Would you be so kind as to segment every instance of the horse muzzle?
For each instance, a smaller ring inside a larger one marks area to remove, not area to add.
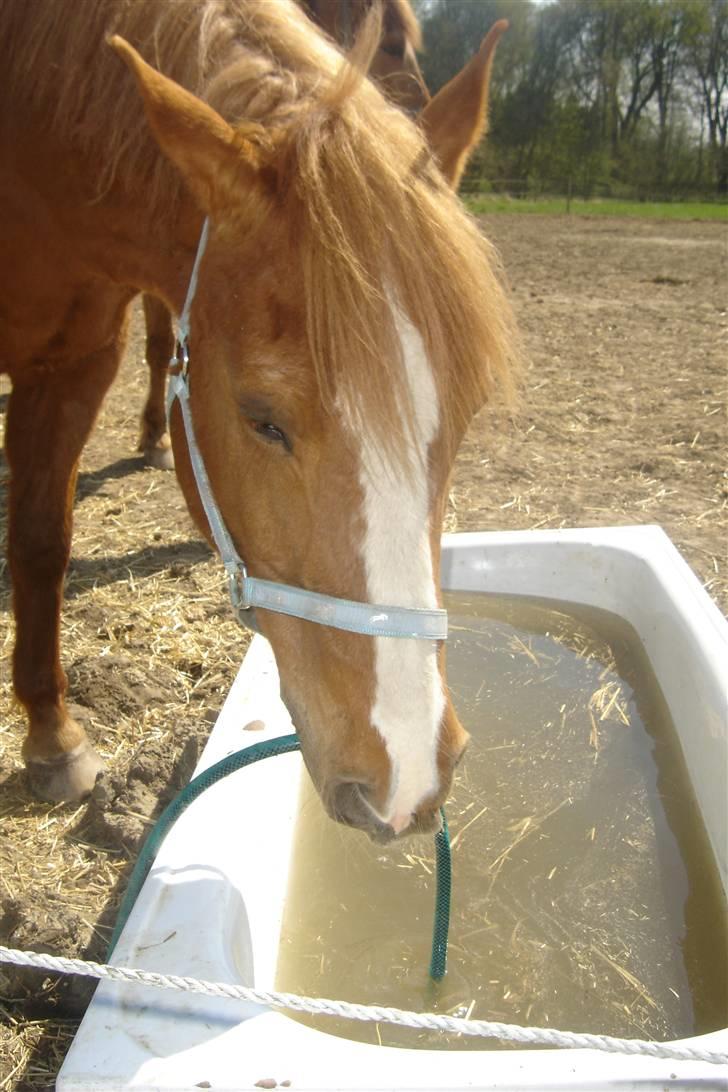
[[[379,844],[386,844],[397,838],[412,834],[421,834],[441,830],[441,818],[438,810],[428,810],[422,813],[397,818],[392,824],[385,822],[379,817],[368,799],[369,789],[365,783],[344,779],[334,783],[323,796],[324,804],[329,815],[336,821],[363,831],[369,835],[371,839]]]

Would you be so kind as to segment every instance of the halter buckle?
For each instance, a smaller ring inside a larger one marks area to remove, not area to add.
[[[183,378],[187,378],[190,359],[189,351],[189,347],[187,335],[176,338],[174,351],[169,363],[169,369],[172,374],[181,375]]]
[[[230,598],[234,611],[237,615],[241,612],[251,610],[251,604],[246,593],[246,589],[247,571],[242,560],[238,559],[234,567],[228,568],[228,582]]]

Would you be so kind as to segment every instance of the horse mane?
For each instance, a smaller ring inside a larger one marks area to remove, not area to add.
[[[346,407],[356,425],[365,417],[385,449],[406,446],[409,397],[402,368],[392,366],[402,357],[392,301],[398,302],[422,336],[451,425],[458,434],[496,387],[510,393],[516,355],[514,327],[494,252],[443,180],[418,130],[363,77],[361,67],[347,62],[293,3],[282,0],[87,0],[81,5],[55,2],[30,5],[0,0],[0,24],[5,26],[0,55],[7,76],[36,111],[46,114],[55,139],[70,141],[97,172],[96,200],[116,186],[142,194],[145,208],[159,209],[159,218],[170,217],[182,193],[181,181],[149,136],[136,86],[105,43],[110,33],[122,34],[156,67],[217,109],[231,124],[256,121],[276,134],[278,189],[275,214],[294,224],[306,298],[308,338],[324,403]],[[392,399],[392,386],[400,382],[399,398]]]

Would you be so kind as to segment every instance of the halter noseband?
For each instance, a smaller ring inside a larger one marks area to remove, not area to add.
[[[412,608],[356,602],[250,576],[236,549],[213,494],[202,456],[196,440],[189,403],[189,321],[191,305],[196,291],[199,268],[208,240],[209,222],[205,219],[183,309],[177,325],[175,352],[170,362],[170,375],[167,398],[167,419],[176,399],[180,404],[190,458],[198,491],[212,535],[228,575],[230,596],[234,612],[240,623],[256,628],[250,616],[243,618],[245,613],[257,607],[339,629],[370,636],[441,640],[447,638],[447,612],[442,609]]]

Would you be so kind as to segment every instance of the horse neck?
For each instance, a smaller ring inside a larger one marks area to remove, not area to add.
[[[164,0],[149,0],[143,5],[120,6],[116,0],[97,0],[89,20],[83,5],[70,8],[61,20],[54,5],[43,6],[37,20],[24,5],[8,5],[0,21],[8,32],[0,43],[0,60],[14,100],[0,128],[0,154],[15,168],[17,201],[23,211],[38,196],[44,208],[52,209],[59,248],[80,266],[113,281],[160,295],[177,310],[181,305],[203,217],[184,190],[178,173],[164,158],[144,122],[140,96],[130,76],[104,42],[111,30],[136,42],[150,38],[136,22],[147,12],[157,23],[161,68],[193,90],[233,63],[243,76],[240,86],[225,93],[238,117],[244,116],[249,101],[254,113],[267,113],[263,37],[269,32],[285,41],[283,12],[270,18],[251,4],[249,19],[244,0],[236,0],[235,36],[220,6],[219,33],[208,35],[215,60],[212,72],[201,73],[197,56],[199,36],[188,27],[183,42],[174,41],[180,25],[167,25],[173,5]],[[203,18],[205,4],[190,4],[189,19]],[[80,57],[84,62],[69,66],[69,57]],[[41,74],[29,80],[29,71]]]
[[[123,200],[111,206],[101,207],[92,229],[82,233],[78,244],[94,267],[100,268],[116,282],[130,286],[163,299],[174,314],[181,312],[204,219],[202,212],[185,192],[181,191],[172,216],[165,209],[152,206],[145,207],[134,192],[122,194]]]

